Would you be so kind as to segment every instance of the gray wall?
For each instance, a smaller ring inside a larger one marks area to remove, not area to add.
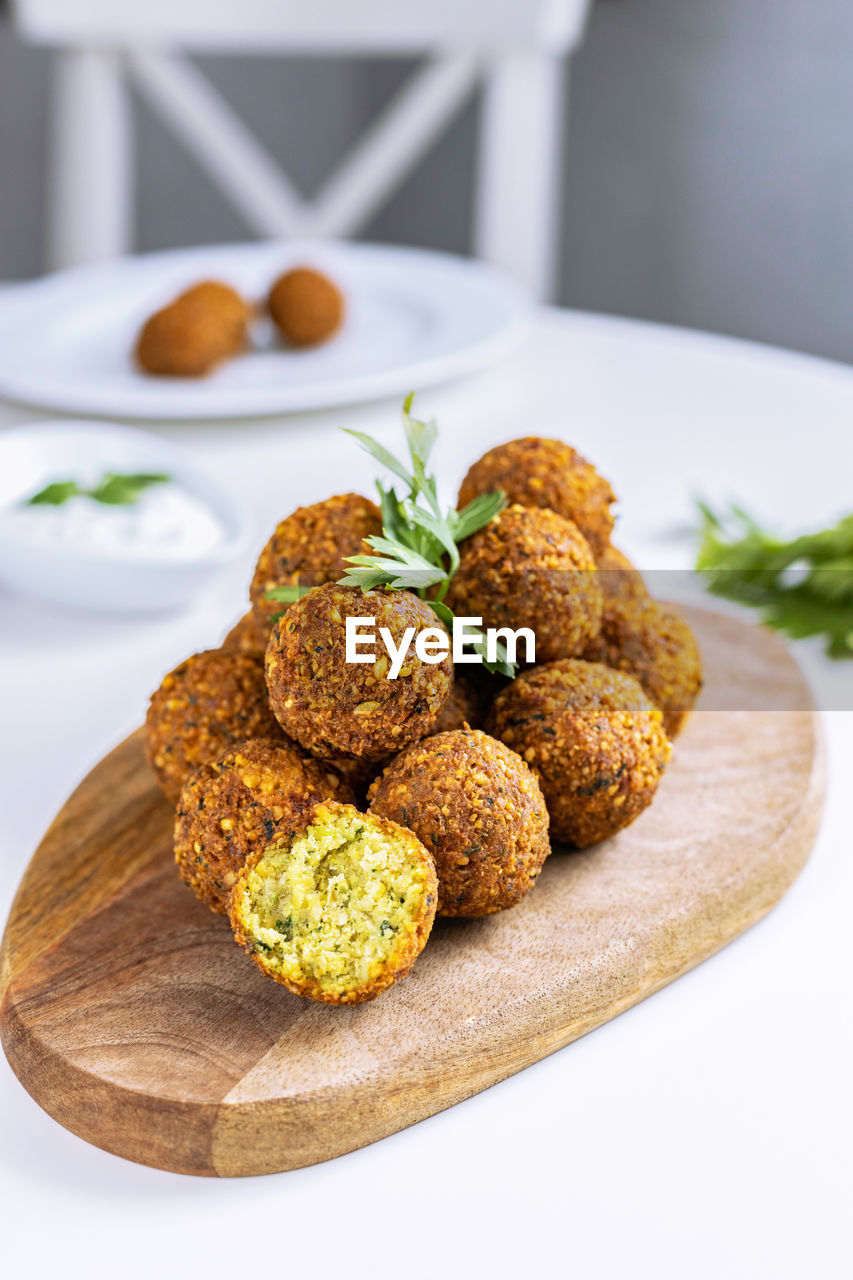
[[[722,331],[850,360],[853,356],[853,73],[853,5],[847,0],[599,0],[584,46],[572,65],[559,299],[567,304]],[[204,59],[204,68],[308,192],[316,186],[364,123],[410,70],[410,64]],[[18,44],[8,26],[0,26],[0,280],[41,270],[48,57]],[[158,122],[142,108],[137,113],[139,157],[138,240],[142,249],[245,237],[245,228]],[[460,252],[468,248],[477,105],[473,105],[366,232],[367,238],[427,244]]]

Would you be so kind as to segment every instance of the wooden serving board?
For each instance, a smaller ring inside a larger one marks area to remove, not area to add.
[[[776,637],[717,614],[691,610],[704,653],[709,681],[652,808],[621,835],[585,853],[554,852],[529,898],[509,912],[481,920],[439,922],[412,975],[370,1004],[338,1009],[308,1003],[264,978],[233,942],[226,919],[212,915],[178,880],[171,858],[171,813],[145,763],[141,730],[129,738],[94,769],[55,818],[24,876],[9,919],[2,948],[0,1029],[7,1057],[27,1091],[62,1125],[100,1147],[144,1164],[197,1175],[247,1175],[305,1166],[363,1146],[460,1101],[556,1050],[641,1000],[719,949],[768,911],[794,880],[815,841],[824,784],[815,714],[799,671]]]

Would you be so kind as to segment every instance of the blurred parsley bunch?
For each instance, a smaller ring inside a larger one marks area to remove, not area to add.
[[[695,568],[704,575],[712,594],[759,609],[764,623],[794,638],[823,635],[827,656],[836,659],[853,659],[853,512],[843,518],[833,527],[787,540],[773,536],[740,507],[733,505],[721,516],[700,502],[701,536]]]

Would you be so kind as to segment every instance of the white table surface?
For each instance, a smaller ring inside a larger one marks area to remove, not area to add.
[[[377,1277],[406,1259],[404,1275],[554,1275],[700,1280],[849,1275],[853,1051],[851,1033],[853,712],[831,709],[825,717],[830,790],[821,836],[807,868],[785,900],[757,927],[689,975],[581,1041],[468,1102],[359,1152],[311,1169],[241,1181],[196,1180],[132,1165],[89,1146],[46,1117],[0,1061],[0,1208],[3,1271],[12,1277],[44,1269],[68,1277],[253,1275]],[[784,526],[826,522],[853,506],[853,371],[837,365],[731,341],[621,320],[545,312],[526,348],[501,368],[420,396],[417,408],[440,419],[437,467],[450,495],[468,463],[494,441],[528,433],[560,435],[583,450],[615,484],[623,503],[617,540],[646,568],[686,566],[692,547],[678,532],[690,517],[692,494],[739,497]],[[53,813],[91,766],[141,720],[148,695],[166,669],[193,650],[214,644],[243,607],[250,558],[206,599],[179,616],[132,620],[59,612],[0,593],[0,712],[5,743],[0,781],[0,913],[4,917],[25,864]],[[369,485],[373,467],[335,427],[352,425],[399,444],[397,403],[280,420],[151,428],[192,449],[199,463],[252,498],[259,547],[276,521],[298,503]],[[850,708],[852,670],[834,668],[825,705]],[[43,415],[0,404],[0,428]],[[821,678],[829,667],[809,644],[800,648]]]

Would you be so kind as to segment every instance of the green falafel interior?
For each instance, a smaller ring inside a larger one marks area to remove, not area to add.
[[[296,991],[335,1004],[370,998],[408,970],[427,939],[435,912],[437,884],[431,857],[411,832],[374,816],[359,813],[354,807],[331,802],[316,806],[307,825],[288,840],[273,843],[244,867],[232,896],[231,915],[235,934],[265,973]]]

